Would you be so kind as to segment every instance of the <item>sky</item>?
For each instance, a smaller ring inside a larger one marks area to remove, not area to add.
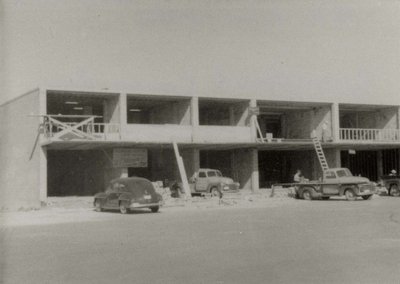
[[[247,1],[156,1],[50,0],[22,1],[0,0],[0,20],[3,43],[0,47],[2,83],[0,103],[36,87],[58,87],[72,89],[104,89],[128,91],[133,93],[237,97],[253,97],[271,100],[318,101],[355,103],[386,104],[400,104],[400,1],[354,0],[307,1],[303,0]]]

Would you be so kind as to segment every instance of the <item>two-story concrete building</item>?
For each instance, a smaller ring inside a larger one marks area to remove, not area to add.
[[[378,8],[372,3],[354,6],[334,1],[325,7],[317,7],[308,2],[294,2],[215,3],[210,6],[198,2],[162,1],[131,1],[116,3],[105,1],[65,1],[55,4],[45,0],[34,3],[27,1],[3,1],[1,7],[2,73],[0,116],[0,156],[2,163],[0,174],[0,208],[37,207],[50,196],[91,195],[100,190],[113,178],[123,175],[145,177],[153,181],[180,179],[172,145],[177,142],[189,177],[199,167],[217,168],[241,183],[241,187],[257,190],[277,182],[290,182],[296,169],[301,169],[307,178],[317,178],[320,170],[310,137],[314,130],[321,140],[330,166],[348,166],[354,174],[366,176],[373,180],[393,169],[399,170],[400,149],[400,87],[396,72],[399,62],[396,38],[400,37],[400,23],[392,3],[383,3]]]

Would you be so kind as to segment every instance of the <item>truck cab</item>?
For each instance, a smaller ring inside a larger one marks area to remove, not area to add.
[[[370,199],[376,190],[374,184],[364,177],[353,176],[349,169],[345,168],[331,168],[323,171],[323,176],[317,181],[311,181],[309,182],[296,184],[296,195],[301,198],[309,200],[319,198],[328,199],[332,196],[345,196],[347,200],[354,200],[358,197],[361,197],[366,200]]]

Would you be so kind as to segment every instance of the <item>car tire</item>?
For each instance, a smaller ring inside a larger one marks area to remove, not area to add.
[[[361,197],[365,200],[371,200],[373,195],[372,194],[370,195],[365,195]]]
[[[222,193],[219,191],[217,187],[212,187],[210,191],[211,195],[211,197],[216,197],[220,198],[222,197]]]
[[[153,213],[157,213],[159,210],[159,206],[153,206],[155,207],[150,207],[150,208]]]
[[[400,190],[398,186],[396,185],[391,185],[390,189],[389,190],[389,194],[390,196],[394,196],[396,197],[400,196]]]
[[[96,199],[95,202],[94,207],[95,205],[95,211],[98,212],[100,212],[104,210],[102,209],[100,200]]]
[[[345,194],[346,199],[349,201],[355,201],[357,197],[354,192],[353,189],[346,189]]]
[[[125,214],[129,213],[129,208],[127,207],[125,202],[120,202],[119,207],[120,212],[121,214]]]
[[[305,189],[302,194],[302,198],[305,200],[312,200],[312,195],[311,190],[307,189]]]

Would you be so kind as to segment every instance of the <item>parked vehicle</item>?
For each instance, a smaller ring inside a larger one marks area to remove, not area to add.
[[[232,179],[228,177],[224,177],[220,171],[215,169],[201,168],[189,179],[189,184],[191,191],[192,195],[196,194],[209,193],[213,196],[222,197],[224,191],[235,191],[239,189],[240,184]],[[171,188],[171,194],[178,195],[183,192],[181,183],[175,183]]]
[[[128,178],[118,178],[111,181],[109,186],[105,192],[97,193],[94,197],[94,206],[96,211],[109,210],[118,210],[123,214],[128,213],[131,209],[140,208],[149,208],[153,212],[158,212],[163,203],[161,195],[155,192],[155,190],[151,182],[145,178],[133,177]]]
[[[371,199],[376,190],[375,184],[371,182],[367,178],[363,177],[353,176],[347,168],[331,168],[324,171],[322,179],[318,181],[303,182],[295,184],[296,197],[308,200],[317,199],[317,198],[328,199],[332,196],[345,196],[348,201],[356,200],[357,197],[361,197],[365,200]]]
[[[387,189],[388,193],[388,195],[393,196],[400,196],[400,176],[396,175],[395,176],[391,175],[386,175],[388,176],[382,176],[381,179],[381,184]]]

